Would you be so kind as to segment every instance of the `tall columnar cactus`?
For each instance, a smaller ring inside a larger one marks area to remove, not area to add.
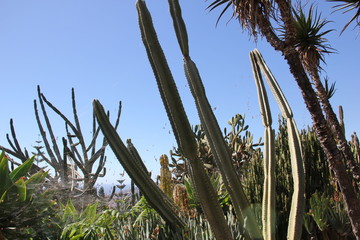
[[[169,169],[169,162],[168,157],[164,154],[165,155],[161,155],[160,160],[161,169],[160,170],[160,188],[167,196],[172,197],[173,191],[172,193],[171,178],[171,173]]]
[[[292,173],[294,185],[294,189],[289,219],[288,234],[288,239],[301,239],[302,226],[305,204],[305,176],[303,159],[300,138],[293,116],[292,112],[287,101],[276,80],[267,66],[259,51],[255,49],[250,54],[255,79],[259,82],[263,82],[259,70],[263,73],[278,104],[284,118],[286,119],[289,142],[289,146],[291,157],[291,161]],[[268,166],[265,162],[265,167]]]
[[[197,155],[197,146],[194,135],[192,131],[175,83],[163,52],[157,38],[157,35],[153,26],[151,16],[143,0],[138,0],[136,4],[138,12],[140,29],[144,45],[157,82],[160,94],[162,99],[175,135],[178,144],[183,154],[189,162],[191,175],[193,179],[196,190],[205,214],[217,239],[232,239],[232,235],[228,226],[221,208],[218,202],[216,193],[211,184],[210,180],[205,171],[203,164]],[[183,38],[187,37],[182,35]],[[176,10],[180,10],[178,7]]]
[[[189,56],[189,48],[186,27],[181,15],[181,11],[178,0],[169,0],[170,9],[176,34],[184,59],[184,64],[185,72],[198,112],[201,123],[203,127],[216,163],[221,173],[225,185],[231,197],[236,214],[244,220],[246,219],[246,230],[250,237],[256,239],[262,238],[260,230],[257,224],[256,219],[249,202],[245,195],[239,178],[232,163],[230,150],[227,145],[223,137],[217,121],[206,96],[205,90],[200,75],[196,66]]]
[[[180,211],[171,199],[161,191],[151,178],[143,162],[138,155],[136,150],[132,144],[130,146],[131,141],[128,141],[128,148],[125,145],[110,122],[101,104],[95,99],[93,103],[94,107],[94,111],[100,127],[115,155],[130,177],[139,188],[146,198],[151,206],[161,215],[172,228],[181,227],[181,229],[185,225],[182,219],[178,215]]]
[[[265,239],[275,239],[275,221],[276,217],[275,208],[275,146],[274,142],[275,140],[274,131],[271,126],[272,124],[272,119],[268,99],[265,88],[264,84],[261,77],[260,72],[259,66],[253,63],[253,68],[257,68],[253,72],[258,94],[258,98],[263,124],[265,128],[264,139],[264,189],[263,193],[262,214],[263,235]]]

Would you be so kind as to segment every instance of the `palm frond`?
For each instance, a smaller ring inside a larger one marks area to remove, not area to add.
[[[346,13],[357,9],[357,10],[353,16],[351,18],[345,25],[342,30],[341,33],[343,33],[348,26],[353,22],[356,20],[356,25],[360,27],[360,0],[329,0],[327,1],[334,2],[342,2],[339,4],[334,6],[333,8],[335,8],[335,11],[343,11],[343,13]]]
[[[308,14],[306,15],[301,7],[297,10],[293,11],[294,15],[296,31],[296,35],[295,46],[301,57],[303,61],[304,66],[308,69],[312,67],[320,68],[320,62],[326,63],[324,56],[325,53],[329,54],[334,52],[334,49],[327,44],[328,40],[324,36],[334,30],[323,30],[326,25],[330,22],[321,18],[321,14],[318,14],[316,10],[313,5],[310,6]]]
[[[336,82],[332,83],[329,87],[329,79],[327,78],[325,78],[325,90],[327,99],[330,99],[335,94],[336,90],[335,86],[336,84]]]
[[[272,4],[272,0],[213,0],[211,4],[207,8],[210,12],[220,7],[224,7],[221,12],[219,17],[217,20],[217,24],[221,18],[228,9],[232,6],[233,8],[233,13],[232,18],[236,17],[239,21],[243,29],[248,29],[250,34],[256,37],[258,32],[257,28],[263,24],[262,19],[269,19],[271,12],[273,8]]]
[[[212,11],[220,6],[224,4],[226,4],[224,8],[221,12],[216,22],[216,26],[224,14],[232,4],[232,1],[230,0],[216,0],[208,6],[207,9],[209,9],[209,11]],[[234,17],[234,14],[233,15]]]

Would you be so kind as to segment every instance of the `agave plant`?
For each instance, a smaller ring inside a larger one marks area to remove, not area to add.
[[[7,239],[22,239],[29,238],[46,239],[44,237],[57,238],[60,231],[55,214],[54,206],[55,202],[51,200],[51,192],[41,190],[44,180],[48,173],[43,171],[40,171],[34,174],[29,174],[34,161],[34,157],[29,159],[12,171],[9,170],[8,162],[8,158],[4,153],[0,153],[0,160],[0,235]]]
[[[35,158],[33,157],[29,159],[15,169],[11,172],[9,172],[8,161],[8,157],[3,153],[1,153],[0,156],[0,203],[3,203],[5,200],[9,202],[9,195],[14,196],[13,193],[18,196],[17,199],[11,199],[13,200],[17,200],[22,202],[29,201],[32,197],[34,190],[34,186],[40,183],[44,180],[48,173],[42,171],[35,174],[29,177],[27,176],[33,164]]]
[[[117,216],[111,213],[113,212],[106,210],[98,212],[98,202],[87,206],[84,211],[80,212],[75,208],[71,200],[70,199],[65,206],[61,205],[61,214],[60,212],[61,221],[64,227],[62,231],[60,239],[68,239],[72,240],[79,239],[100,239],[107,240],[114,239],[114,234],[113,223]]]

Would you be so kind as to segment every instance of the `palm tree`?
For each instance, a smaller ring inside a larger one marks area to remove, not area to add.
[[[264,37],[274,49],[281,52],[288,64],[291,72],[301,92],[307,108],[309,110],[317,136],[326,154],[329,166],[332,171],[339,185],[344,198],[345,205],[351,222],[354,235],[360,240],[360,204],[355,191],[352,185],[352,180],[359,181],[359,175],[358,168],[337,118],[330,104],[324,87],[319,76],[321,61],[325,62],[324,54],[330,53],[332,49],[327,45],[327,41],[323,36],[332,30],[321,32],[327,21],[321,19],[321,16],[317,14],[311,6],[307,18],[302,9],[302,8],[295,9],[289,0],[276,0],[272,1],[268,0],[214,0],[208,7],[210,11],[221,6],[224,7],[219,17],[218,21],[223,16],[224,12],[232,8],[233,10],[233,18],[237,18],[242,28],[248,31],[256,40],[258,36]],[[353,179],[348,174],[344,161],[349,165],[354,177]],[[337,143],[341,146],[339,149]]]

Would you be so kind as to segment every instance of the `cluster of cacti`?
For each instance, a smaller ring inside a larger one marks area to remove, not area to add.
[[[182,171],[188,173],[189,180],[185,182],[185,187],[192,183],[192,193],[187,186],[187,198],[189,203],[193,200],[199,203],[213,233],[217,239],[234,239],[231,227],[227,223],[219,202],[218,195],[205,169],[209,168],[203,160],[211,160],[218,172],[230,197],[231,207],[236,214],[237,224],[241,229],[242,237],[253,239],[274,239],[281,230],[283,235],[287,226],[287,239],[300,239],[302,235],[303,221],[306,206],[305,193],[311,190],[306,187],[304,154],[300,136],[295,124],[291,110],[275,79],[257,50],[250,52],[255,81],[257,85],[260,107],[265,129],[263,163],[261,163],[261,155],[260,151],[253,151],[255,158],[248,161],[254,168],[240,172],[236,164],[239,159],[243,157],[236,154],[241,152],[242,142],[236,137],[245,127],[239,116],[232,119],[232,134],[223,136],[210,106],[196,65],[190,58],[186,28],[181,16],[181,10],[177,0],[168,0],[176,34],[184,59],[185,74],[195,101],[201,123],[201,130],[196,132],[192,131],[174,81],[154,29],[151,18],[144,1],[140,0],[136,4],[139,16],[139,23],[144,44],[158,85],[159,91],[175,135],[179,147],[178,154],[183,163],[176,165],[176,182],[185,178],[177,172]],[[110,145],[130,176],[136,182],[151,206],[159,213],[170,226],[184,226],[182,221],[175,217],[182,211],[173,207],[174,202],[155,186],[150,178],[146,178],[146,168],[137,153],[133,155],[133,150],[124,148],[121,139],[109,122],[102,107],[98,101],[94,101],[95,112],[100,126]],[[276,139],[271,126],[272,121],[266,93],[261,74],[265,77],[285,119],[283,131]],[[166,192],[167,179],[163,178],[161,187]],[[160,202],[154,201],[160,197],[164,198],[165,210]],[[281,151],[276,151],[276,141],[284,147]],[[252,192],[253,184],[260,186],[259,179],[263,182],[263,187],[258,187]],[[169,172],[162,170],[162,177],[169,179]],[[166,168],[167,163],[162,156],[162,169]],[[259,195],[262,195],[262,207],[259,207]],[[258,220],[260,210],[262,214],[262,224]],[[314,184],[320,178],[310,181]],[[285,222],[286,227],[279,227]],[[203,159],[204,153],[209,154]],[[263,167],[262,175],[259,168]],[[201,142],[198,138],[206,140]],[[257,197],[255,202],[253,194]],[[240,128],[235,131],[235,126]]]
[[[38,124],[49,159],[41,151],[41,147],[37,148],[38,154],[55,169],[56,174],[66,184],[76,179],[68,172],[76,170],[67,165],[70,158],[83,174],[85,189],[91,189],[105,167],[105,148],[108,143],[132,180],[132,197],[118,200],[118,210],[104,210],[95,203],[80,211],[70,201],[62,209],[61,221],[65,225],[61,239],[232,239],[300,239],[304,237],[314,239],[320,236],[326,239],[333,235],[344,239],[351,238],[351,226],[343,205],[343,201],[325,161],[325,155],[315,134],[311,128],[298,132],[291,110],[278,84],[258,50],[251,51],[250,56],[264,128],[263,152],[254,143],[243,116],[237,114],[229,122],[231,130],[222,134],[209,102],[198,69],[189,54],[188,38],[178,0],[169,0],[170,10],[178,42],[183,56],[185,73],[197,108],[201,124],[191,128],[175,83],[155,31],[150,14],[143,0],[138,0],[136,4],[142,38],[155,76],[159,91],[175,135],[179,148],[172,153],[172,165],[166,155],[160,156],[160,186],[154,182],[133,143],[128,138],[126,146],[116,131],[120,114],[120,106],[115,127],[110,124],[109,117],[98,100],[94,100],[94,111],[93,138],[89,146],[85,145],[77,115],[74,91],[72,97],[74,124],[70,121],[38,91],[41,108],[51,140],[47,139],[35,101],[34,106]],[[30,201],[34,189],[27,188],[33,183],[45,179],[45,172],[26,178],[34,159],[26,161],[9,174],[7,160],[0,156],[0,193],[0,208],[10,193],[22,202]],[[46,110],[46,104],[66,122],[67,138],[63,138],[63,157],[56,142]],[[272,128],[272,118],[262,75],[266,78],[268,84],[279,105],[283,117],[279,121],[278,134]],[[6,150],[22,159],[28,154],[21,151],[11,122],[14,144],[9,141],[14,151]],[[355,132],[350,143],[355,157],[359,162],[359,142]],[[100,149],[94,147],[101,128],[105,138]],[[134,183],[143,196],[135,205]],[[340,107],[340,124],[344,133],[343,113]],[[96,171],[91,173],[96,160],[99,164]],[[124,188],[123,180],[119,180],[118,189]],[[330,97],[334,89],[330,88],[328,92]],[[95,116],[99,124],[96,128]]]

